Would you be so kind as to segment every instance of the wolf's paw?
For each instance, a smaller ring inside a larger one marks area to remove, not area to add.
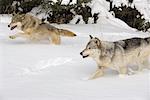
[[[10,39],[15,39],[17,37],[13,36],[9,36]]]
[[[124,78],[128,76],[129,75],[123,74],[119,74],[119,78]]]

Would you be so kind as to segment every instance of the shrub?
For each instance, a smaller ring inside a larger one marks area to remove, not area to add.
[[[0,0],[0,13],[3,14],[11,14],[11,13],[20,11],[20,10],[24,13],[30,12],[34,6],[35,7],[36,7],[41,4],[42,0]]]
[[[44,2],[42,4],[42,9],[44,9],[49,16],[48,18],[47,16],[47,20],[51,23],[58,23],[60,24],[65,23],[65,24],[70,22],[74,17],[76,15],[81,15],[83,19],[83,21],[87,24],[90,16],[91,17],[95,18],[94,19],[94,22],[95,24],[98,18],[98,14],[95,14],[92,16],[91,9],[88,5],[87,7],[87,3],[91,1],[92,0],[77,0],[77,3],[76,4],[72,4],[72,0],[69,0],[71,1],[67,3],[69,4],[62,4],[62,1],[64,0],[57,0],[57,2],[55,2],[48,0],[44,0]],[[79,20],[75,23],[77,24],[80,20]]]
[[[11,13],[12,13],[13,10],[11,5],[13,2],[13,0],[0,0],[0,14]]]
[[[135,28],[140,31],[147,31],[148,29],[149,27],[150,29],[150,23],[146,21],[142,14],[135,8],[135,5],[134,8],[130,7],[126,7],[128,6],[122,4],[121,6],[117,7],[114,6],[112,9],[112,11],[115,13],[115,17],[120,19],[127,23],[130,27]]]

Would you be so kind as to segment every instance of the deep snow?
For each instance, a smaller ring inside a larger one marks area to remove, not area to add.
[[[113,71],[107,70],[105,76],[98,79],[92,80],[84,80],[88,77],[96,70],[96,63],[90,58],[83,59],[79,54],[84,48],[89,39],[89,34],[91,34],[98,37],[102,40],[113,41],[133,37],[143,37],[148,36],[148,33],[137,32],[129,28],[120,27],[116,24],[108,23],[110,21],[104,21],[106,22],[101,24],[77,25],[55,25],[56,27],[68,29],[76,33],[79,36],[72,38],[62,37],[62,44],[59,46],[52,45],[47,41],[36,43],[32,43],[21,38],[18,38],[14,40],[9,39],[8,36],[15,33],[17,30],[11,31],[7,28],[8,23],[0,23],[0,59],[0,67],[1,71],[0,82],[0,100],[84,100],[82,99],[89,100],[148,100],[150,92],[149,77],[149,72],[146,70],[138,74],[130,76],[123,78],[118,77],[117,73]]]
[[[51,45],[48,41],[44,41],[37,43],[32,43],[24,39],[20,38],[13,40],[9,39],[8,36],[13,34],[18,30],[10,31],[7,26],[10,21],[10,17],[7,15],[0,15],[0,100],[84,100],[82,99],[89,100],[150,100],[150,74],[148,70],[144,70],[143,72],[133,75],[122,78],[118,77],[118,74],[114,71],[110,70],[106,70],[105,76],[98,79],[92,80],[84,80],[88,77],[95,71],[97,67],[95,62],[90,58],[83,59],[79,54],[85,47],[87,42],[89,41],[89,34],[96,36],[102,40],[109,41],[114,41],[134,37],[145,37],[150,36],[150,34],[136,31],[128,26],[120,20],[113,17],[108,11],[109,7],[108,3],[104,0],[93,0],[90,6],[92,7],[92,13],[97,11],[101,12],[99,20],[98,19],[99,24],[90,24],[86,25],[82,24],[76,25],[71,24],[65,25],[54,25],[57,27],[71,30],[77,34],[77,37],[73,38],[69,38],[65,37],[62,38],[62,44],[59,46]],[[149,21],[150,18],[149,13],[149,9],[148,0],[135,0],[134,4],[135,4]],[[114,0],[116,5],[120,5],[122,2],[126,4],[126,0]],[[43,17],[40,14],[39,17]]]

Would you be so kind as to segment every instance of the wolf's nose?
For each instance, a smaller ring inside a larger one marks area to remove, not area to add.
[[[81,55],[84,53],[80,52],[80,56]]]
[[[7,26],[10,27],[10,25]]]

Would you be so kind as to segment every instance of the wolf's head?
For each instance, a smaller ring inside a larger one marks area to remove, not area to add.
[[[101,42],[97,37],[92,37],[90,34],[90,40],[87,44],[85,49],[80,53],[83,57],[84,58],[89,57],[87,56],[93,57],[98,56],[100,54]]]
[[[22,21],[25,20],[25,14],[13,14],[11,21],[11,23],[7,26],[10,27],[11,31],[12,30],[17,27],[21,27],[22,25]]]

